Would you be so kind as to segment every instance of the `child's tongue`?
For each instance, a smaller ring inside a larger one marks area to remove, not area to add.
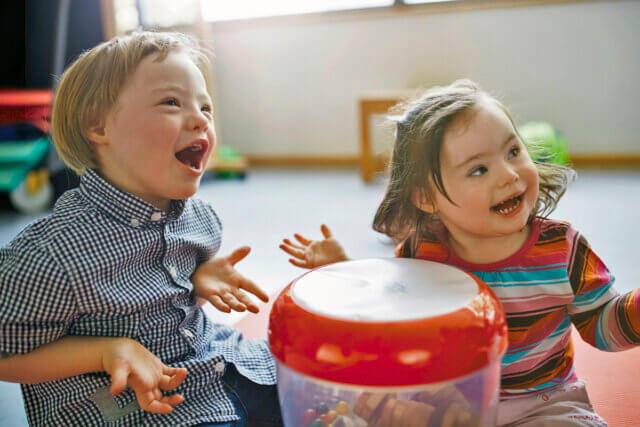
[[[196,167],[199,160],[199,151],[193,151],[189,149],[186,149],[176,153],[176,158],[181,162],[187,165],[192,167]]]

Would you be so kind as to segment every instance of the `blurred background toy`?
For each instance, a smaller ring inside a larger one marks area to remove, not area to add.
[[[46,210],[65,191],[78,185],[80,178],[59,160],[53,148],[49,133],[51,110],[53,94],[51,89],[17,89],[15,90],[0,90],[0,192],[8,195],[11,206],[21,213],[30,214]]]
[[[545,122],[529,122],[519,128],[518,131],[523,139],[532,146],[530,152],[533,160],[543,163],[549,163],[561,165],[567,165],[569,162],[569,154],[567,144],[560,132],[549,123]]]
[[[209,169],[215,178],[225,179],[234,178],[245,179],[248,166],[246,158],[233,148],[227,145],[220,145],[216,147],[209,164]]]
[[[50,149],[50,142],[48,136],[52,97],[51,90],[13,90],[9,91],[0,91],[0,191],[9,195],[9,200],[14,208],[23,213],[34,213],[48,208],[53,200],[55,192],[49,177],[47,162]]]

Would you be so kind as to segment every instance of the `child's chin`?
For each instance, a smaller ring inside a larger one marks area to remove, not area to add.
[[[171,195],[171,199],[176,200],[180,200],[189,198],[193,196],[196,192],[198,188],[198,185],[196,185],[191,188],[185,188],[175,192]]]

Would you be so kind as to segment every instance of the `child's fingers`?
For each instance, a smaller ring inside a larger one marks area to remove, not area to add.
[[[228,292],[222,295],[222,297],[223,301],[234,310],[237,311],[242,312],[246,310],[246,306],[238,301],[238,299],[231,293]]]
[[[174,407],[178,405],[184,401],[184,397],[180,394],[176,394],[165,396],[162,393],[157,387],[153,392],[154,400],[150,402],[149,406],[158,410],[164,411],[168,409],[170,413]]]
[[[295,233],[294,236],[299,242],[306,246],[310,245],[311,244],[311,240],[306,238],[303,236],[299,234]]]
[[[172,412],[173,408],[180,404],[184,401],[184,397],[179,394],[174,394],[169,396],[163,396],[151,401],[146,405],[146,408],[141,408],[147,411],[162,414],[167,414]]]
[[[151,390],[145,390],[143,391],[134,389],[140,408],[144,411],[161,414],[167,414],[171,412],[174,407],[167,403],[159,389]]]
[[[239,291],[238,290],[235,294],[237,299],[243,304],[246,306],[247,310],[253,313],[258,313],[259,311],[259,307],[255,304],[253,302],[249,296]]]
[[[182,383],[186,377],[187,372],[186,368],[176,368],[164,366],[163,369],[163,374],[159,381],[159,386],[162,390],[169,391],[174,389]]]
[[[268,294],[258,285],[252,281],[242,276],[237,283],[237,287],[243,289],[248,292],[256,296],[264,302],[268,302],[269,300]],[[241,293],[237,293],[236,296],[241,295],[245,296]],[[246,302],[243,297],[242,302],[246,304]],[[247,300],[251,301],[248,297]]]
[[[325,239],[328,239],[333,237],[331,232],[327,225],[323,224],[321,226],[321,231]]]
[[[294,258],[290,258],[289,261],[292,264],[298,267],[302,268],[306,268],[306,269],[310,268],[307,261],[300,261]]]
[[[144,408],[140,407],[145,411],[154,413],[159,414],[168,414],[172,412],[173,408],[172,406],[167,403],[162,402],[158,401],[152,401]]]
[[[288,239],[284,239],[283,242],[287,245],[294,248],[304,250],[308,245],[303,246]]]
[[[126,388],[127,384],[127,379],[130,372],[128,365],[121,363],[123,362],[116,361],[114,363],[114,368],[111,374],[111,386],[110,391],[112,395],[116,395],[122,392]]]
[[[303,250],[294,248],[283,244],[282,244],[278,247],[290,255],[297,258],[301,259],[305,259],[305,253]]]
[[[216,295],[211,295],[208,299],[214,307],[215,307],[219,310],[226,313],[230,313],[231,312],[231,308],[224,302],[220,296]]]
[[[237,249],[230,254],[227,258],[232,265],[234,265],[248,255],[251,249],[249,246],[244,246],[242,247]]]
[[[172,395],[163,397],[162,402],[169,404],[171,407],[175,407],[180,404],[184,401],[184,397],[180,394],[174,394]]]
[[[144,411],[160,414],[168,414],[172,412],[173,406],[166,402],[162,400],[154,400],[147,402],[144,406],[140,404],[141,409],[146,410]]]

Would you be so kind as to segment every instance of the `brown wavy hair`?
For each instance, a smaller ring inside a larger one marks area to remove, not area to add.
[[[451,85],[429,89],[420,97],[394,107],[391,111],[398,114],[388,118],[395,126],[395,141],[389,168],[390,177],[384,198],[378,208],[373,221],[373,229],[389,236],[397,243],[401,243],[410,238],[415,249],[421,239],[426,236],[435,237],[434,227],[439,221],[437,216],[425,212],[417,208],[412,201],[412,195],[416,189],[421,190],[428,201],[434,201],[435,190],[451,201],[443,184],[440,159],[443,140],[447,131],[454,121],[467,118],[481,99],[489,99],[505,112],[517,134],[517,128],[507,108],[469,79],[454,81]],[[554,209],[566,190],[567,184],[575,178],[575,172],[571,167],[535,162],[539,177],[539,195],[529,220],[536,218],[546,218]],[[541,149],[533,143],[523,141],[529,152],[533,153]]]

